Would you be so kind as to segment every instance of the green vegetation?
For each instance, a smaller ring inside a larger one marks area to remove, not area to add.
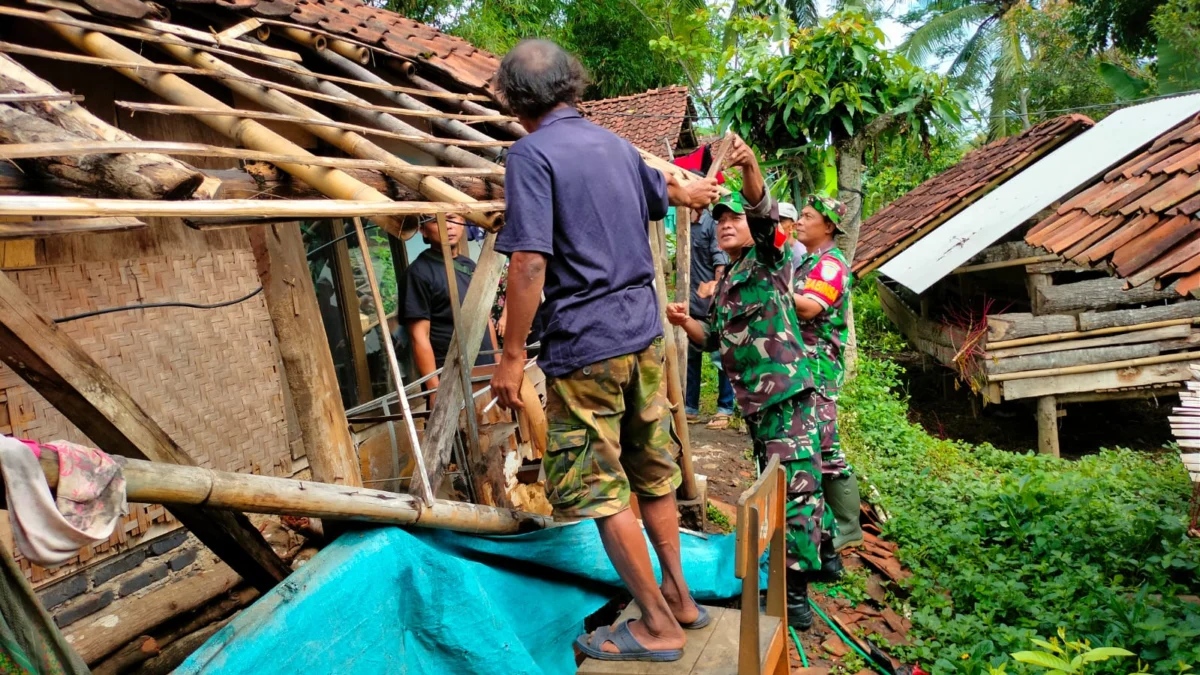
[[[725,533],[730,533],[734,531],[734,526],[724,512],[719,509],[709,501],[706,505],[708,521]]]
[[[854,298],[864,347],[857,378],[846,387],[840,402],[842,433],[852,462],[881,493],[878,503],[891,517],[884,526],[885,537],[900,544],[899,557],[914,572],[906,587],[913,623],[913,644],[899,653],[938,674],[988,675],[1005,666],[1011,674],[1029,668],[1007,658],[1063,628],[1088,644],[1121,646],[1134,653],[1147,673],[1181,673],[1200,659],[1200,604],[1186,596],[1200,593],[1200,542],[1185,535],[1185,512],[1191,488],[1174,452],[1138,452],[1117,448],[1075,461],[1002,451],[991,446],[939,440],[908,419],[908,402],[900,391],[901,366],[875,352],[875,346],[888,340],[867,283]],[[1117,661],[1088,661],[1087,673],[1129,673],[1133,665]]]

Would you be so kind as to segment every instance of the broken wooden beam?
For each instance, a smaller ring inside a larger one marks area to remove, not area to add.
[[[181,465],[195,465],[194,460],[183,451],[110,374],[36,306],[8,276],[0,271],[0,359],[90,439],[113,454]],[[255,587],[266,590],[288,575],[290,569],[273,551],[256,529],[243,514],[176,506],[170,511],[203,542]]]

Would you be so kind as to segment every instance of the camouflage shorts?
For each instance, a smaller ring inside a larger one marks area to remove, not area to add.
[[[640,496],[655,497],[670,494],[683,482],[675,457],[678,448],[673,436],[672,419],[667,397],[662,338],[639,353],[611,358],[547,381],[548,444],[543,463],[546,475],[546,493],[557,519],[599,518],[614,515],[629,507],[631,491]]]
[[[823,536],[827,539],[835,535],[836,525],[832,511],[826,508],[822,488],[822,463],[812,396],[807,394],[793,397],[760,411],[748,419],[756,457],[761,470],[772,456],[778,456],[786,475],[787,560],[789,568],[801,570],[816,570],[820,568],[820,548]]]
[[[827,386],[819,389],[814,395],[816,419],[822,461],[821,472],[824,478],[835,478],[849,476],[852,470],[842,449],[838,429],[837,392],[836,387]]]

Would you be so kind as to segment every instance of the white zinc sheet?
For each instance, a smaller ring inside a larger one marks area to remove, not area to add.
[[[1132,153],[1200,110],[1200,94],[1156,101],[1115,112],[1090,129],[1040,159],[1001,186],[969,206],[883,266],[879,271],[915,292],[922,292],[1000,238],[1051,204],[1105,173]]]

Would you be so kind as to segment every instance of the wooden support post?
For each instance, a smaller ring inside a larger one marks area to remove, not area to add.
[[[454,265],[454,257],[448,238],[448,232],[445,214],[436,214],[439,230],[440,245],[447,277],[454,336],[463,336],[463,327],[457,277]],[[468,456],[482,455],[484,449],[480,447],[478,412],[472,397],[471,377],[474,361],[466,362],[464,350],[459,349],[458,354],[464,396],[469,445],[467,452]],[[470,471],[470,467],[464,466],[463,471]],[[500,493],[504,492],[502,485]]]
[[[315,481],[358,487],[363,485],[354,444],[349,431],[330,349],[307,262],[305,247],[298,222],[249,229],[248,233],[275,333],[304,448]]]
[[[1057,420],[1057,404],[1055,396],[1044,396],[1037,399],[1037,410],[1036,415],[1038,430],[1038,453],[1060,457],[1060,451]]]
[[[410,446],[415,449],[420,447],[410,407],[404,389],[403,379],[397,356],[387,323],[386,314],[370,254],[369,245],[360,218],[355,217],[353,221],[357,237],[364,259],[365,270],[374,303],[377,316],[380,322],[381,337],[394,381],[409,438]],[[417,474],[422,477],[426,476],[425,462],[420,452],[414,452]],[[427,505],[433,503],[433,494],[425,480],[417,481],[414,476],[412,483],[420,483],[426,486],[422,496]]]
[[[339,307],[342,311],[347,344],[352,362],[357,395],[356,406],[373,400],[371,379],[368,362],[359,300],[348,243],[344,236],[345,224],[344,220],[330,220],[330,236],[333,241],[332,254],[334,278]]]
[[[196,464],[102,367],[33,303],[12,280],[0,271],[0,359],[93,441],[109,452],[124,456],[182,465]],[[245,516],[239,513],[194,507],[172,507],[171,512],[203,542],[251,584],[265,591],[284,578],[290,571]]]
[[[686,304],[690,303],[691,281],[691,242],[690,231],[692,223],[690,210],[684,207],[676,207],[676,288],[675,301]],[[683,328],[674,328],[674,336],[676,340],[684,374],[681,380],[681,392],[685,401],[687,394],[687,364],[689,352],[689,340]],[[665,335],[671,335],[671,328],[664,324]]]
[[[664,336],[665,353],[665,374],[668,390],[668,398],[671,405],[677,435],[681,444],[680,467],[684,478],[679,490],[680,496],[686,500],[695,499],[699,493],[691,461],[690,434],[686,419],[681,381],[680,357],[677,350],[677,343],[671,338],[672,328],[666,318],[667,295],[664,268],[665,246],[665,233],[662,221],[655,221],[650,224],[650,246],[654,263],[656,278],[655,284]]]
[[[1047,274],[1028,274],[1026,278],[1027,291],[1030,299],[1031,312],[1035,316],[1042,314],[1044,299],[1040,292],[1053,284],[1051,276]]]
[[[462,313],[466,318],[463,333],[455,336],[447,352],[443,372],[439,379],[438,395],[425,428],[424,441],[419,454],[428,470],[422,476],[423,480],[415,476],[410,486],[410,493],[419,490],[418,484],[428,482],[427,489],[436,494],[450,460],[454,437],[457,431],[460,407],[465,397],[471,395],[463,389],[461,363],[475,363],[487,327],[504,263],[504,256],[494,250],[496,234],[490,232],[485,239],[483,248],[462,307]],[[461,349],[463,357],[458,357]]]

